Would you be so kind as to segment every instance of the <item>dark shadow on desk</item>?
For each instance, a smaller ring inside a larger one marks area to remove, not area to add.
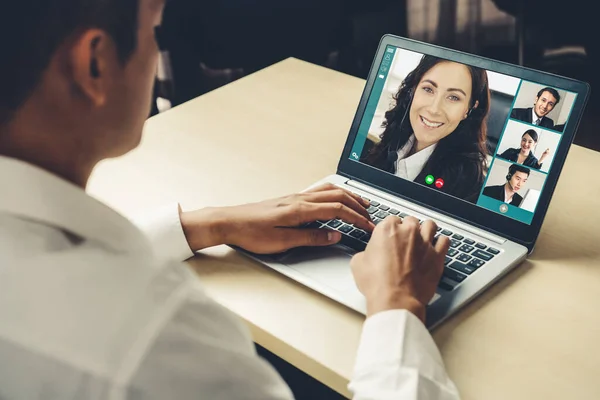
[[[276,369],[292,390],[296,400],[311,400],[315,399],[324,400],[341,400],[346,398],[311,377],[259,345],[255,344],[258,354],[272,365]]]

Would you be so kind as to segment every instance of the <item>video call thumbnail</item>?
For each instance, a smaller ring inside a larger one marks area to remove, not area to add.
[[[511,112],[511,118],[546,129],[562,132],[569,118],[576,95],[567,91],[530,82],[523,82],[520,88],[513,108]]]
[[[547,173],[551,165],[559,145],[561,138],[560,134],[554,131],[544,129],[519,122],[514,120],[510,120],[507,125],[504,133],[498,146],[497,156],[505,160],[523,165],[530,168],[542,171]]]
[[[530,222],[532,218],[544,186],[547,175],[529,167],[519,164],[496,158],[490,172],[478,204],[516,219]],[[496,200],[496,203],[489,202],[490,199]]]
[[[492,175],[497,168],[518,164],[527,169],[533,182],[527,186],[531,191],[530,198],[535,198],[535,189],[540,191],[561,139],[560,133],[567,122],[576,94],[520,80],[522,79],[439,58],[389,46],[384,55],[351,152],[351,158],[385,172],[498,212],[498,205],[479,201],[486,181],[498,181]],[[525,207],[516,207],[524,212],[534,213],[537,199],[524,201]],[[520,120],[523,109],[533,115],[542,114],[532,123]],[[520,221],[530,223],[532,216],[524,216]],[[495,159],[499,166],[490,171]],[[541,178],[542,186],[535,188]],[[494,182],[499,186],[507,182]]]

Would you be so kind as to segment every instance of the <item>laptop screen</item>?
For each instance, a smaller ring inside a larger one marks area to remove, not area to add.
[[[387,45],[350,154],[350,159],[373,167],[395,176],[446,194],[527,224],[531,224],[541,194],[575,102],[577,94],[557,87],[552,87],[487,70]]]

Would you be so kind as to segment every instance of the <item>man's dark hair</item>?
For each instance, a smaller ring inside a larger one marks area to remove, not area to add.
[[[137,43],[139,0],[19,0],[10,2],[0,13],[0,51],[2,55],[0,66],[0,124],[7,122],[11,116],[27,99],[39,83],[43,72],[49,64],[53,55],[60,45],[71,35],[80,29],[97,28],[105,30],[115,41],[120,60],[125,63],[134,51]]]
[[[560,102],[561,97],[559,93],[556,89],[549,87],[545,87],[538,92],[537,96],[538,98],[541,97],[544,92],[549,92],[556,100],[555,106],[556,105]]]
[[[530,173],[530,169],[521,165],[517,164],[512,164],[509,168],[509,173],[511,177],[517,172],[519,172],[526,173],[529,177]]]

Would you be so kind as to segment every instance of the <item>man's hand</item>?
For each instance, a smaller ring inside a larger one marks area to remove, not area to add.
[[[330,230],[301,228],[304,224],[319,220],[341,219],[369,232],[373,230],[374,226],[366,209],[369,205],[369,202],[354,194],[331,184],[326,184],[310,191],[258,203],[232,207],[206,209],[180,214],[184,232],[193,251],[220,244],[235,245],[255,253],[263,254],[276,253],[300,246],[324,246],[337,243],[341,238],[341,233]]]
[[[375,229],[365,251],[354,256],[351,263],[353,273],[358,288],[367,299],[367,317],[379,312],[394,309],[407,309],[424,321],[425,317],[425,308],[433,296],[443,271],[444,259],[449,247],[449,239],[441,234],[435,245],[432,244],[437,227],[433,221],[426,221],[421,226],[416,218],[408,217],[403,220],[397,217],[388,217]]]

